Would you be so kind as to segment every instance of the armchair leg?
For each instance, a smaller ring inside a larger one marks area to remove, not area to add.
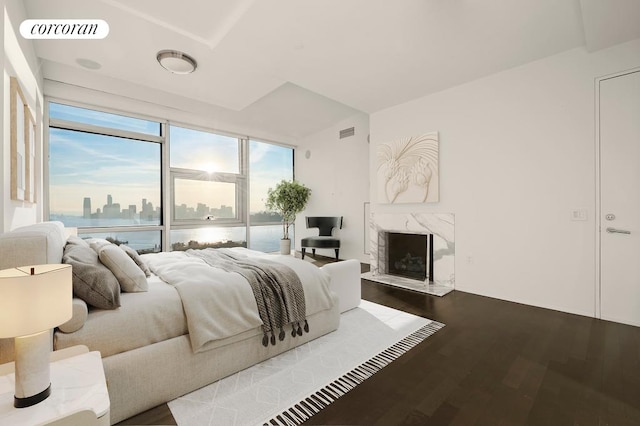
[[[306,250],[307,249],[303,247],[302,249],[301,247],[301,255],[302,259],[304,259]]]
[[[339,249],[335,249],[336,259],[337,262],[339,259]]]

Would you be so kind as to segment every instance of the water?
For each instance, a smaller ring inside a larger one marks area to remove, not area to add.
[[[171,230],[170,235],[170,246],[177,243],[187,244],[191,241],[196,241],[200,243],[212,243],[233,242],[240,246],[246,242],[246,227],[214,227]],[[160,251],[161,245],[161,231],[157,230],[131,231],[81,233],[82,238],[111,238],[123,242],[135,249],[141,251]],[[282,236],[282,225],[275,225],[250,226],[250,249],[266,252],[279,252],[279,243]],[[124,219],[110,219],[106,220],[94,219],[87,219],[76,216],[56,215],[52,214],[49,219],[63,222],[68,227],[75,227],[79,228],[90,227],[159,225],[157,221],[135,221]],[[293,238],[293,226],[289,231]],[[292,238],[292,242],[296,239]]]

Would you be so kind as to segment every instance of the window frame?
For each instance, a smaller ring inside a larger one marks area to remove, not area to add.
[[[250,185],[249,144],[250,140],[292,149],[292,178],[295,179],[295,145],[274,141],[267,138],[249,136],[220,130],[213,128],[181,121],[174,121],[170,118],[158,118],[169,114],[146,115],[116,108],[106,107],[100,104],[91,104],[76,100],[46,95],[44,99],[43,130],[42,205],[42,213],[45,220],[50,220],[50,169],[48,160],[50,145],[49,137],[50,127],[118,137],[153,143],[160,143],[160,204],[161,208],[160,224],[154,225],[126,225],[76,228],[79,235],[112,232],[160,231],[160,247],[162,251],[171,251],[171,230],[192,229],[212,227],[244,227],[245,231],[247,247],[251,247],[251,228],[255,227],[281,225],[281,222],[251,222],[250,207],[251,200]],[[236,183],[236,218],[211,221],[205,220],[175,220],[173,182],[176,176],[186,176],[190,178],[195,174],[203,173],[189,169],[170,168],[170,126],[181,127],[236,138],[239,144],[239,173],[211,173],[224,181],[234,179]],[[49,108],[51,103],[59,104],[128,117],[160,123],[160,136],[58,119],[51,119]]]
[[[44,110],[43,123],[46,130],[43,134],[43,152],[45,160],[43,164],[43,215],[48,221],[50,217],[50,169],[48,160],[50,149],[50,128],[95,134],[160,144],[160,198],[161,214],[159,224],[155,225],[123,225],[92,227],[76,227],[78,235],[111,232],[125,232],[160,231],[162,251],[166,246],[166,214],[164,206],[165,168],[163,167],[166,156],[166,138],[167,120],[160,119],[98,106],[85,104],[49,96],[44,98]],[[64,105],[155,122],[160,124],[159,136],[148,134],[65,120],[50,118],[50,103]]]
[[[242,226],[249,227],[248,207],[247,197],[242,196],[248,189],[248,173],[247,152],[248,146],[246,137],[202,127],[173,121],[169,121],[167,128],[168,152],[167,163],[169,178],[168,186],[169,190],[167,195],[169,207],[169,229],[191,229],[213,227],[237,227]],[[170,150],[170,126],[228,137],[235,138],[238,144],[238,173],[222,172],[207,173],[201,170],[175,167],[171,167]],[[235,196],[236,209],[235,218],[222,218],[214,220],[198,219],[175,219],[175,182],[176,178],[190,180],[235,183],[236,187]],[[169,230],[166,239],[170,241]],[[249,236],[247,230],[247,245]]]
[[[296,147],[291,145],[270,141],[260,138],[248,137],[246,142],[247,144],[246,157],[247,155],[247,164],[250,164],[250,146],[252,141],[254,142],[267,144],[277,146],[284,148],[291,149],[292,151],[292,164],[291,162],[292,170],[292,176],[291,178],[295,180],[295,155]],[[265,226],[269,226],[282,225],[282,221],[271,221],[267,222],[257,222],[249,224],[252,227]],[[249,203],[251,202],[250,185],[250,169],[247,172],[247,180],[248,182],[247,187]],[[250,219],[250,214],[248,211],[248,216]],[[291,224],[295,228],[295,224]],[[249,223],[251,221],[248,219]]]
[[[244,219],[245,215],[245,202],[242,196],[243,188],[246,184],[246,178],[238,174],[224,173],[218,173],[204,174],[200,171],[196,171],[189,169],[180,169],[172,168],[170,171],[170,186],[171,212],[171,227],[175,229],[216,226],[236,226],[246,224]],[[196,181],[230,183],[235,184],[235,218],[199,219],[192,218],[188,219],[177,219],[175,212],[176,203],[175,200],[175,183],[176,179]]]

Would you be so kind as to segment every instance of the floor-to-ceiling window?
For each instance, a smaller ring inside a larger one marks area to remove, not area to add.
[[[290,147],[280,146],[256,140],[249,140],[249,171],[250,195],[249,199],[250,221],[250,248],[261,251],[270,252],[279,250],[279,241],[282,237],[281,215],[266,211],[265,203],[269,188],[273,188],[282,180],[291,180],[293,176],[293,151]],[[290,238],[294,241],[292,230]]]
[[[161,122],[145,120],[52,102],[49,102],[48,219],[62,221],[67,227],[77,227],[80,234],[111,239],[128,244],[141,252],[159,251],[161,247],[162,215],[162,145],[164,141]]]
[[[141,252],[159,251],[164,247],[169,250],[184,250],[190,248],[242,246],[269,252],[278,250],[282,230],[279,215],[266,211],[264,204],[268,190],[284,179],[293,179],[293,148],[248,138],[224,134],[212,130],[172,124],[164,120],[148,120],[52,101],[48,103],[49,117],[49,160],[45,183],[48,187],[48,219],[61,221],[67,226],[76,227],[82,237],[99,237],[127,243]]]

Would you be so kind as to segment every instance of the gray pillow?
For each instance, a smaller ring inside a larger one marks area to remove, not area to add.
[[[100,248],[106,245],[108,245],[113,244],[105,239],[99,238],[90,238],[86,240],[86,241],[93,250],[97,253],[98,253]]]
[[[148,290],[148,284],[145,275],[132,259],[122,250],[112,243],[101,247],[98,251],[98,256],[100,260],[116,277],[120,285],[121,290],[127,292],[143,292]]]
[[[119,248],[123,250],[136,264],[142,271],[146,277],[150,277],[151,273],[149,268],[137,251],[130,247],[125,245],[120,245]]]
[[[97,308],[106,309],[114,309],[120,307],[120,287],[118,281],[112,272],[99,261],[97,253],[87,245],[72,241],[65,245],[63,257],[63,263],[72,265],[72,272],[73,292],[75,296],[85,301],[87,304]]]
[[[85,240],[77,236],[72,235],[67,238],[67,244],[73,244],[80,245],[84,246],[89,247],[89,243]]]

